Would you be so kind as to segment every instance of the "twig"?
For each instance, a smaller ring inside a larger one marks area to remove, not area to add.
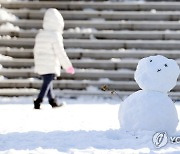
[[[121,101],[123,101],[123,100],[120,95],[115,91],[117,90],[112,89],[108,89],[110,88],[106,85],[103,85],[101,88],[102,91],[111,91],[109,92],[113,95],[116,94],[118,96]]]

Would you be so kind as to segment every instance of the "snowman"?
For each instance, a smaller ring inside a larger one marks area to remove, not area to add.
[[[179,67],[175,60],[169,59],[160,55],[152,56],[141,59],[138,64],[135,73],[134,77],[139,86],[142,90],[137,91],[125,99],[120,106],[118,118],[120,123],[121,128],[130,131],[137,131],[141,130],[154,131],[165,131],[169,133],[175,132],[178,124],[178,117],[176,109],[174,104],[172,100],[168,96],[167,92],[169,92],[176,84],[180,71]]]

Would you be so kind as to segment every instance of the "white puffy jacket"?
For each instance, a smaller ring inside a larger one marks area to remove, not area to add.
[[[44,16],[43,23],[43,30],[40,30],[35,39],[34,54],[35,72],[41,75],[46,74],[55,74],[58,76],[60,76],[61,65],[65,70],[72,66],[72,65],[64,49],[62,33],[63,33],[64,26],[64,22],[63,18],[59,12],[55,9],[52,8],[47,10]]]

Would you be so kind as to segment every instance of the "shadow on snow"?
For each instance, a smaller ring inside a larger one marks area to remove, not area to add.
[[[71,149],[86,149],[92,147],[92,148],[101,149],[117,149],[132,148],[134,149],[147,147],[152,144],[151,137],[153,137],[149,134],[145,136],[143,135],[145,134],[135,134],[127,132],[120,130],[95,131],[85,131],[81,130],[83,131],[65,131],[43,132],[38,132],[34,131],[21,133],[17,133],[1,134],[0,137],[0,151],[4,151],[12,149],[19,150],[24,150],[28,149],[31,150],[35,149],[39,147],[46,149],[57,149],[58,151],[65,152],[69,151]]]

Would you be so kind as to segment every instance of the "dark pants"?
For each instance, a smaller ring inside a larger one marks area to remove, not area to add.
[[[55,95],[54,97],[53,90],[53,81],[55,77],[55,74],[44,74],[46,75],[41,75],[42,79],[43,79],[43,83],[39,94],[38,97],[38,99],[42,99],[42,101],[44,97],[47,96],[48,98],[48,100],[54,99]]]

